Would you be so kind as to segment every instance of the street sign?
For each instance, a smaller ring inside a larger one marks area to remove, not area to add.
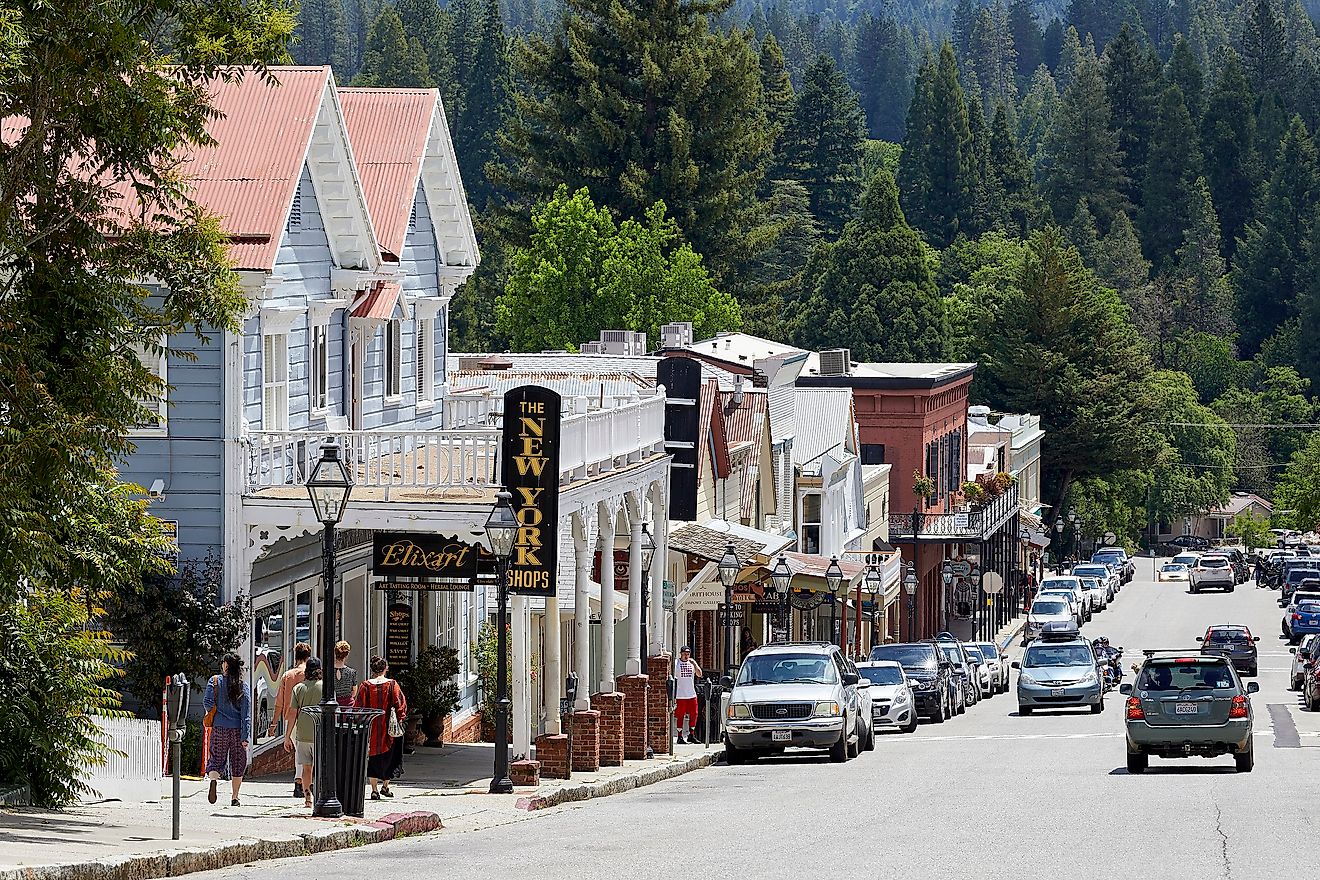
[[[676,598],[676,584],[667,580],[662,582],[662,608],[666,611],[673,611]]]
[[[950,573],[956,577],[966,577],[970,575],[972,571],[972,567],[971,563],[965,560],[953,561],[950,565]]]
[[[727,608],[721,609],[718,614],[719,626],[738,626],[744,623],[743,605],[734,605]]]
[[[989,595],[993,595],[1002,591],[1004,587],[1003,577],[994,571],[987,571],[982,578],[982,588],[985,593]]]
[[[1112,532],[1106,532],[1103,537],[1106,544],[1112,545],[1112,544],[1116,543],[1117,538],[1116,534]]]
[[[969,528],[969,513],[954,513],[954,529],[961,531]]]

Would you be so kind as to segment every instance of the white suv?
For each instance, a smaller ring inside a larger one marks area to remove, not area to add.
[[[1234,591],[1236,584],[1236,578],[1230,561],[1226,556],[1211,554],[1200,556],[1190,573],[1190,592],[1197,593],[1208,587],[1218,587],[1230,592]]]
[[[827,749],[832,760],[841,763],[875,746],[869,681],[860,677],[857,667],[831,643],[777,643],[756,648],[744,659],[729,698],[725,736],[725,760],[732,765],[794,747]]]

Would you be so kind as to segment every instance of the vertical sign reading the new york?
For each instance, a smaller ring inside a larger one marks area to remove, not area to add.
[[[561,400],[558,392],[539,386],[527,385],[510,389],[504,397],[501,480],[512,496],[511,505],[519,525],[509,562],[508,587],[511,593],[542,596],[555,595],[559,525],[558,513]]]

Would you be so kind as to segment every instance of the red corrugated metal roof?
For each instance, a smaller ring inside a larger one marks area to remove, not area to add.
[[[360,293],[352,309],[351,316],[355,318],[365,318],[387,320],[393,316],[401,290],[399,283],[386,281],[376,281],[367,291]]]
[[[397,260],[403,249],[419,176],[438,96],[435,89],[340,89],[339,94],[357,167],[361,178],[370,215],[384,254]]]

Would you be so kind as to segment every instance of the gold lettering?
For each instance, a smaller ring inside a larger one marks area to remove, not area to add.
[[[535,458],[529,458],[517,455],[514,459],[517,471],[520,476],[526,476],[529,471],[537,478],[541,477],[548,459],[543,457]]]
[[[535,548],[528,546],[515,546],[515,559],[513,564],[516,566],[531,566],[538,567],[542,564]]]
[[[542,487],[517,487],[517,491],[521,496],[523,504],[527,506],[536,506],[540,495],[546,490]]]
[[[520,436],[525,439],[532,435],[539,437],[544,437],[544,418],[537,419],[529,418],[524,416],[519,419],[521,425]]]
[[[519,523],[524,526],[539,526],[543,520],[543,513],[538,507],[520,507],[516,513],[516,518]]]
[[[524,527],[518,529],[517,539],[514,546],[542,547],[541,528]]]

